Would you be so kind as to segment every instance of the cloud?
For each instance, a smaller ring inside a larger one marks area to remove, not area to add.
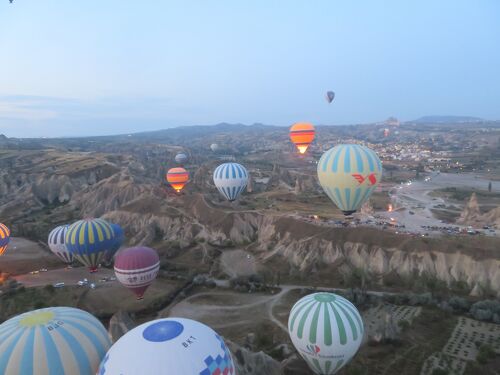
[[[95,135],[112,134],[156,128],[165,128],[176,124],[176,118],[171,114],[188,113],[196,113],[196,109],[186,108],[173,104],[169,99],[153,97],[111,97],[96,99],[83,99],[34,96],[0,96],[0,133],[4,133],[10,136],[25,137]]]

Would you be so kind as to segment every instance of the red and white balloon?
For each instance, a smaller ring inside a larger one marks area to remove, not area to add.
[[[115,274],[119,282],[130,290],[136,295],[138,299],[142,299],[145,292],[156,278],[158,274],[160,266],[160,261],[156,250],[146,247],[134,247],[124,249],[118,252],[115,258],[114,268]]]

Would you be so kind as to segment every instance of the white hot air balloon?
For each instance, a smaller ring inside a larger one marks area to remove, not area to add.
[[[248,173],[245,167],[237,163],[225,163],[218,166],[215,170],[213,176],[214,184],[222,195],[231,202],[237,199],[240,194],[247,186],[249,177]]]
[[[219,145],[215,143],[211,144],[210,148],[213,152],[217,152],[219,149]]]
[[[48,237],[48,245],[51,251],[65,263],[70,264],[73,260],[73,256],[71,252],[67,249],[65,237],[66,237],[66,233],[70,225],[63,225],[55,228],[51,231]]]
[[[364,329],[363,321],[356,307],[346,299],[333,293],[315,293],[306,296],[299,300],[293,307],[289,315],[288,326],[290,337],[295,347],[311,369],[317,374],[326,375],[334,374],[350,361],[358,350],[363,339]]]
[[[180,164],[184,164],[187,160],[188,158],[186,154],[184,153],[178,153],[175,157],[175,159],[176,163]]]
[[[158,375],[213,375],[217,374],[232,375],[236,374],[231,354],[221,337],[209,327],[196,321],[180,318],[167,318],[148,322],[141,325],[128,332],[117,341],[108,352],[101,364],[98,375],[114,375],[118,374],[137,375],[153,374]]]

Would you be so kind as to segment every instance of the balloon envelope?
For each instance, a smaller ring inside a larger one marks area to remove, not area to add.
[[[187,170],[183,168],[177,167],[176,168],[172,168],[168,170],[166,177],[168,183],[178,192],[179,192],[183,189],[185,185],[189,180],[189,174]]]
[[[123,243],[125,238],[123,229],[122,229],[120,225],[112,223],[110,223],[111,226],[113,230],[114,236],[113,235],[114,238],[112,246],[105,252],[104,259],[108,262],[110,262],[113,258],[117,251],[119,250]]]
[[[75,308],[65,307],[53,307],[33,311],[16,316],[0,325],[0,375],[30,375],[95,374],[101,361],[111,345],[106,329],[95,317],[84,311]]]
[[[219,148],[218,144],[214,143],[210,145],[210,147],[213,152],[216,152]]]
[[[290,138],[297,148],[300,154],[304,154],[309,146],[313,142],[315,135],[315,129],[313,125],[309,123],[295,123],[290,129]]]
[[[236,375],[231,355],[222,338],[208,326],[193,320],[178,318],[167,318],[148,322],[133,329],[120,338],[111,348],[102,362],[98,374],[102,375],[114,375],[118,374],[137,375],[151,374],[160,375]]]
[[[317,170],[319,182],[327,195],[337,206],[341,210],[347,215],[351,214],[360,208],[364,202],[366,202],[375,189],[382,177],[382,164],[376,153],[367,147],[355,144],[342,144],[334,147],[323,154],[318,163]]]
[[[4,224],[0,223],[0,256],[4,254],[7,249],[8,245],[10,241],[10,230]]]
[[[156,278],[158,274],[160,266],[160,260],[156,250],[146,247],[135,247],[122,250],[117,253],[114,266],[115,274],[119,282],[129,289],[140,299],[148,288]]]
[[[363,338],[364,330],[363,321],[356,307],[346,299],[333,293],[315,293],[302,298],[294,305],[289,315],[288,326],[290,337],[296,349],[315,373],[320,374],[334,374],[350,361],[359,348]]]
[[[69,228],[66,234],[66,245],[69,251],[72,253],[73,257],[89,268],[91,272],[96,271],[98,265],[102,259],[106,251],[112,247],[114,242],[114,233],[110,224],[102,219],[85,219],[73,223]]]
[[[327,99],[328,103],[330,103],[334,100],[335,96],[335,93],[332,91],[327,91],[326,96],[326,101]]]
[[[175,161],[179,164],[182,164],[186,162],[188,158],[186,154],[182,153],[178,153],[175,157]]]
[[[63,225],[55,228],[51,231],[48,237],[48,245],[51,251],[60,259],[65,263],[70,264],[73,260],[73,255],[68,249],[66,245],[66,234],[69,228],[69,225]]]
[[[249,176],[245,167],[237,163],[225,163],[218,166],[215,170],[213,176],[214,183],[219,191],[227,200],[232,201],[236,200],[241,193],[247,186]]]

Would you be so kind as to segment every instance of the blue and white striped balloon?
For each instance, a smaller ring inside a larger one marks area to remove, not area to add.
[[[232,201],[236,200],[241,193],[247,186],[249,176],[245,167],[237,163],[225,163],[218,166],[215,170],[213,176],[214,183],[219,191],[227,200]]]
[[[73,260],[73,256],[71,252],[67,249],[66,244],[65,238],[69,225],[63,225],[55,228],[51,231],[48,237],[48,245],[51,251],[59,258],[65,263],[70,264]]]
[[[16,316],[0,325],[0,374],[5,375],[68,375],[72,374],[87,375],[95,375],[100,363],[109,349],[111,344],[107,331],[101,323],[92,315],[79,309],[67,307],[52,307],[33,311]]]
[[[341,210],[347,215],[351,214],[360,208],[369,198],[382,178],[382,164],[376,153],[367,147],[355,144],[343,144],[334,147],[324,153],[320,159],[317,168],[318,177],[320,184],[328,196],[337,206]]]

